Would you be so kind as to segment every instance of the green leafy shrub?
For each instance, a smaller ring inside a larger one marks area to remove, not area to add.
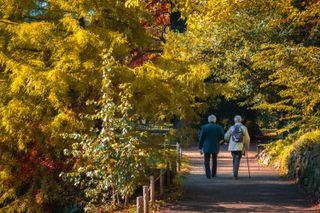
[[[276,141],[275,142],[264,145],[264,150],[260,155],[260,162],[262,162],[267,165],[272,165],[279,169],[282,174],[286,174],[286,168],[288,157],[292,149],[292,146],[295,142],[301,133],[299,132],[295,132],[297,133],[291,134],[285,139],[281,139]]]
[[[275,143],[271,143],[265,146],[264,154],[262,160],[267,159],[271,159],[268,164],[275,166],[279,169],[280,173],[289,177],[296,179],[298,183],[304,186],[306,190],[317,198],[319,198],[320,194],[320,130],[316,130],[301,135],[299,132],[291,136],[284,140],[279,140]]]

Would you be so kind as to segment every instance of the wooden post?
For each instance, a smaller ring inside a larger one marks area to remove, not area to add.
[[[160,196],[163,196],[164,192],[164,169],[160,169]]]
[[[154,176],[150,176],[150,195],[151,205],[154,206],[155,202],[155,189],[154,180]]]
[[[177,165],[178,165],[177,161],[175,161],[171,164],[173,164],[172,167],[172,171],[173,177],[176,175],[178,170]]]
[[[181,148],[179,143],[177,141],[176,145],[176,149],[177,159],[177,169],[179,172],[181,168],[180,167],[180,161],[181,163],[180,154],[180,150]]]
[[[181,171],[182,157],[182,149],[180,146],[179,153],[179,160],[178,171],[180,172]]]
[[[149,205],[148,207],[149,201],[148,190],[148,186],[143,186],[143,203],[144,211],[142,212],[147,213],[149,213],[149,207],[148,209]]]
[[[127,194],[124,199],[124,207],[127,208],[129,204],[129,200]]]
[[[180,145],[177,141],[176,145],[176,149],[177,157],[179,155]]]
[[[174,163],[173,169],[174,173],[174,175],[178,172],[179,168],[178,169],[179,165],[179,153],[180,145],[177,141],[176,146],[176,159]]]
[[[170,177],[170,162],[168,162],[167,165],[166,174],[167,172],[166,176],[167,174],[166,180],[167,178],[167,186],[169,186],[171,182]]]
[[[112,197],[111,206],[109,210],[110,213],[111,213],[115,212],[113,210],[116,204],[116,199],[115,190],[113,186],[112,188]]]
[[[143,197],[142,196],[138,196],[136,201],[137,209],[136,213],[143,213]]]

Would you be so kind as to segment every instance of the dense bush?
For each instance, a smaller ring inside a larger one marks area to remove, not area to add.
[[[294,178],[307,189],[308,192],[313,194],[316,198],[320,198],[320,130],[312,132],[306,134],[301,137],[294,143],[292,152],[291,152],[287,162],[288,168],[288,176]]]
[[[301,135],[301,133],[297,133],[293,135],[284,140],[280,140],[274,143],[271,143],[265,146],[265,150],[260,154],[260,160],[265,164],[272,165],[279,169],[280,172],[290,178],[293,178],[307,190],[307,192],[312,194],[315,198],[319,199],[320,195],[320,130],[315,130]]]

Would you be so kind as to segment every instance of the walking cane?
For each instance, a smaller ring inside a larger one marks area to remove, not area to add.
[[[249,178],[251,178],[250,171],[249,161],[249,157],[248,156],[249,152],[247,152],[246,156],[247,154],[247,162],[248,170]]]

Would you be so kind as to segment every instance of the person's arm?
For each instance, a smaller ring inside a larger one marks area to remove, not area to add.
[[[221,126],[220,128],[220,136],[219,143],[222,144],[225,142],[224,137],[224,130]]]
[[[225,132],[224,138],[226,142],[229,142],[231,136],[232,128],[231,126],[226,133]]]
[[[250,138],[248,130],[244,125],[242,129],[243,131],[243,139],[244,145],[246,150],[249,150],[250,144]]]
[[[199,141],[199,146],[198,146],[201,151],[202,151],[203,146],[205,137],[205,134],[204,127],[202,127],[200,132]]]

